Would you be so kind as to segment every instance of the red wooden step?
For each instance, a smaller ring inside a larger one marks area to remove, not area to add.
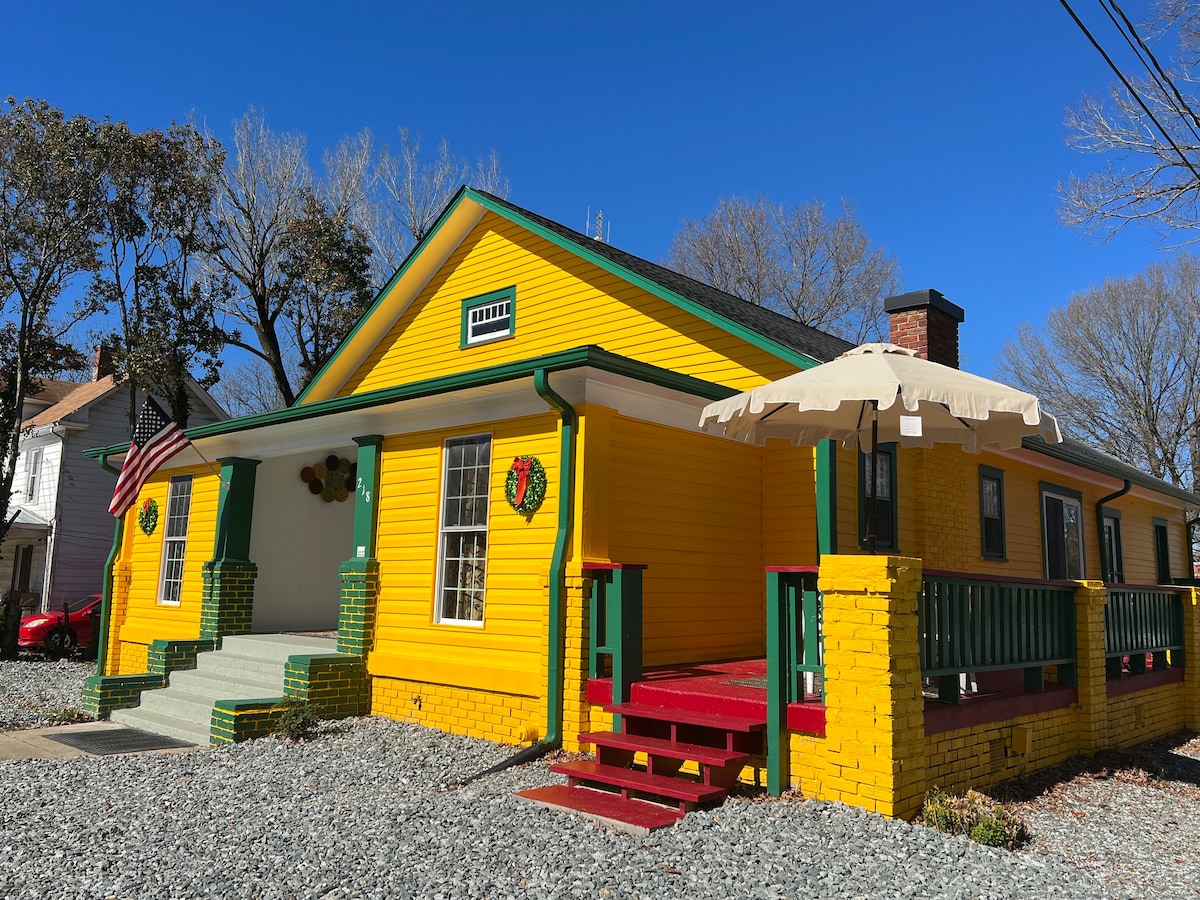
[[[624,703],[604,707],[607,712],[624,716],[705,727],[730,732],[752,732],[766,729],[766,721],[719,714],[697,712],[673,707],[662,707],[642,704]]]
[[[632,751],[679,760],[688,760],[701,764],[712,766],[744,765],[748,760],[750,754],[702,745],[676,742],[652,737],[611,732],[582,733],[578,737],[581,743]]]
[[[685,803],[703,803],[725,799],[726,789],[671,777],[652,774],[638,770],[617,767],[584,760],[579,760],[551,765],[551,770],[568,776],[569,784],[574,788],[576,781],[589,781],[621,788],[625,797],[630,790],[653,795],[672,798]]]
[[[643,834],[655,829],[672,825],[681,818],[682,814],[671,808],[634,798],[626,798],[614,793],[585,787],[570,787],[566,785],[552,785],[518,792],[517,796],[534,803],[553,808],[561,808],[578,813],[620,830]]]

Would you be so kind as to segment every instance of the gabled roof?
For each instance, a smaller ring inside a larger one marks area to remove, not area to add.
[[[464,186],[458,191],[421,242],[412,251],[344,341],[297,400],[297,404],[325,400],[335,395],[388,331],[420,289],[487,212],[494,213],[609,272],[771,354],[803,369],[833,359],[854,345],[843,340],[606,244],[488,193]],[[394,297],[388,297],[408,276],[409,286]]]
[[[83,408],[106,394],[116,386],[113,377],[109,375],[98,380],[84,383],[54,382],[54,393],[50,394],[50,382],[46,380],[46,389],[37,395],[35,399],[42,399],[48,396],[58,396],[57,402],[22,423],[24,428],[36,427],[54,423]]]
[[[807,356],[818,362],[830,361],[854,346],[849,342],[681,274],[583,234],[486,192],[467,190],[487,200],[498,211],[503,210],[534,223],[585,250],[600,255],[613,264],[642,277],[681,297],[688,299],[726,318]]]
[[[41,386],[35,395],[27,393],[25,400],[26,406],[36,406],[44,408],[52,406],[60,402],[80,386],[81,383],[48,378],[37,378]]]
[[[58,422],[93,403],[120,387],[126,386],[124,382],[118,384],[111,374],[94,381],[79,383],[43,379],[46,388],[37,394],[35,399],[54,398],[54,403],[23,422],[22,428],[38,427]],[[217,420],[227,419],[228,415],[199,384],[189,378],[188,384],[194,398],[205,405]]]

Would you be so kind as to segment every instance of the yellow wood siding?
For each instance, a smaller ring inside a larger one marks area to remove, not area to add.
[[[618,416],[610,422],[609,543],[614,562],[647,564],[643,582],[645,662],[651,665],[754,656],[764,653],[764,585],[762,539],[762,449]]]
[[[453,374],[591,344],[637,360],[745,390],[795,371],[795,367],[541,238],[490,212],[461,244],[340,392],[343,396],[442,375]],[[515,336],[467,348],[460,347],[462,300],[512,286],[516,288]]]
[[[536,696],[544,689],[549,567],[556,533],[559,494],[558,417],[550,414],[477,427],[388,437],[382,449],[378,550],[381,579],[375,646],[369,661],[371,674]],[[444,442],[447,438],[482,433],[492,434],[491,492],[489,505],[484,622],[481,626],[437,623],[435,617]],[[518,514],[506,503],[505,478],[515,456],[536,455],[547,471],[547,496],[541,508],[529,518]]]
[[[768,441],[763,453],[763,556],[766,565],[816,565],[818,561],[816,521],[815,456],[813,448],[796,446],[782,440]]]
[[[220,480],[209,467],[198,466],[159,471],[148,479],[134,505],[127,514],[123,537],[122,562],[128,560],[132,565],[133,576],[128,588],[128,603],[125,619],[118,636],[121,640],[145,643],[159,639],[193,639],[199,636],[203,583],[202,566],[211,559],[213,554]],[[158,603],[163,541],[166,524],[169,481],[172,476],[193,474],[192,493],[185,553],[183,583],[180,602],[177,606]],[[138,525],[138,512],[146,499],[154,499],[160,508],[158,526],[152,534],[146,536]]]

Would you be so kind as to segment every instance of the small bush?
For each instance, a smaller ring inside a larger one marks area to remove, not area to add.
[[[935,788],[926,793],[921,817],[928,826],[952,835],[964,835],[981,844],[1015,850],[1027,843],[1030,837],[1028,825],[1020,815],[1010,811],[986,795],[972,790],[960,797]]]
[[[320,723],[319,717],[314,709],[308,703],[297,700],[287,700],[275,707],[279,714],[274,733],[282,735],[294,741],[302,740],[312,736]]]

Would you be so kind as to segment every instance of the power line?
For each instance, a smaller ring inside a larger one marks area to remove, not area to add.
[[[1160,133],[1178,156],[1183,165],[1191,171],[1198,181],[1200,181],[1200,173],[1147,106],[1140,94],[1133,86],[1074,11],[1067,0],[1060,0],[1060,3],[1106,62]]]

